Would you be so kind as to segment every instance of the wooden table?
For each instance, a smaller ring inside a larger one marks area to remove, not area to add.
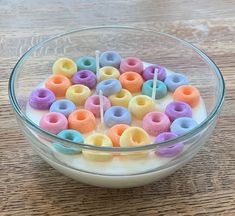
[[[1,139],[0,152],[0,215],[113,215],[205,215],[235,215],[235,147],[234,143],[235,135],[235,44],[235,0],[217,0],[211,1],[199,0],[181,1],[171,0],[167,1],[141,0],[130,1],[126,0],[108,1],[87,1],[63,0],[58,1],[0,0],[0,135]],[[76,182],[62,175],[48,165],[34,153],[22,134],[16,122],[8,100],[7,86],[10,73],[17,60],[28,48],[42,40],[58,33],[86,26],[108,25],[109,24],[119,24],[150,28],[172,34],[191,42],[202,49],[217,63],[225,78],[227,91],[225,103],[216,128],[209,142],[201,150],[194,159],[174,174],[160,181],[143,187],[128,189],[106,189],[93,187]]]

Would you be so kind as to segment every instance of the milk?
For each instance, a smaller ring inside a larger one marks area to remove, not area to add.
[[[144,156],[123,155],[113,156],[111,160],[101,162],[93,161],[85,158],[82,153],[74,155],[67,155],[59,152],[50,145],[45,142],[54,154],[55,158],[63,164],[67,165],[68,167],[63,166],[45,157],[45,155],[40,154],[47,162],[64,174],[80,181],[94,185],[108,187],[119,187],[117,188],[136,186],[144,184],[150,181],[156,180],[168,175],[178,169],[184,162],[180,163],[176,166],[164,170],[156,171],[159,168],[165,165],[180,155],[168,158],[158,156],[152,151],[148,154]],[[199,125],[207,116],[206,107],[201,97],[198,107],[192,108],[193,118]],[[41,118],[47,111],[34,110],[28,103],[26,109],[26,114],[34,123],[38,125]],[[163,112],[168,104],[172,101],[172,93],[168,93],[166,97],[155,101],[155,105],[156,111]],[[110,128],[100,127],[100,119],[97,117],[97,126],[95,130],[89,133],[83,134],[84,138],[94,133],[102,133],[107,134],[107,130]],[[141,127],[142,121],[133,119],[131,126],[137,126]],[[41,83],[38,87],[43,87],[45,83]],[[155,137],[150,137],[153,143]],[[173,72],[167,70],[168,75]],[[184,151],[188,148],[186,145]],[[151,171],[149,174],[143,174]],[[145,64],[146,67],[149,64]],[[94,90],[92,93],[95,94]]]

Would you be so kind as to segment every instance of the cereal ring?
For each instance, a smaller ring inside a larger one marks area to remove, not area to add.
[[[46,88],[38,88],[34,90],[33,90],[30,95],[29,98],[29,104],[32,108],[40,110],[45,110],[49,109],[51,105],[55,100],[56,99],[54,93],[50,90]]]
[[[171,131],[172,132],[179,136],[183,135],[187,133],[197,126],[197,122],[193,119],[188,117],[183,117],[179,118],[176,118],[178,119],[174,120],[170,127]]]
[[[77,130],[82,133],[87,133],[93,130],[96,126],[96,120],[93,114],[93,113],[88,110],[83,109],[79,109],[71,113],[68,118],[69,128],[72,129]]]
[[[117,124],[125,124],[129,125],[130,124],[132,120],[131,115],[129,111],[123,107],[119,106],[112,106],[105,112],[104,117],[104,123],[109,127],[111,127]]]
[[[188,78],[185,76],[181,74],[177,73],[174,73],[170,74],[170,75],[166,77],[165,81],[164,81],[168,89],[168,90],[173,92],[180,86],[184,85],[188,85],[189,83]]]
[[[169,130],[171,123],[169,119],[166,114],[159,112],[150,112],[144,116],[142,124],[143,128],[148,134],[152,136],[156,136],[161,133],[169,131]]]
[[[83,56],[79,58],[76,62],[78,70],[89,70],[94,72],[95,74],[96,72],[96,59],[94,57],[88,56]]]
[[[148,135],[142,128],[136,127],[128,127],[122,134],[120,138],[120,146],[123,147],[130,147],[146,145],[151,143],[151,141]]]
[[[95,95],[88,97],[88,98],[85,103],[85,109],[89,110],[90,111],[94,114],[95,117],[100,117],[100,100],[99,95]],[[110,102],[107,97],[103,96],[103,109],[104,113],[108,108],[112,107],[111,106]]]
[[[96,90],[99,94],[100,89],[102,91],[104,96],[109,96],[116,93],[120,91],[122,87],[120,82],[119,81],[119,80],[114,79],[110,79],[108,80],[104,80],[97,84],[96,89]]]
[[[155,153],[160,156],[167,157],[172,157],[182,152],[184,147],[183,143],[180,142],[170,146],[164,147],[160,147],[156,149]],[[164,132],[160,134],[156,137],[154,143],[160,143],[171,140],[177,138],[177,135],[175,133],[171,132]]]
[[[99,78],[102,82],[102,80],[113,79],[118,79],[120,75],[120,72],[114,67],[108,66],[104,66],[106,67],[102,67],[99,72],[100,74],[99,73]]]
[[[110,66],[118,69],[120,65],[121,59],[121,58],[120,54],[114,51],[105,51],[107,52],[103,52],[100,56],[100,63],[101,67],[108,66]]]
[[[63,75],[70,79],[73,75],[73,74],[77,72],[77,68],[76,64],[72,59],[66,58],[59,58],[53,65],[52,69],[53,73],[54,74],[58,74]]]
[[[54,134],[58,134],[59,132],[68,128],[68,123],[67,119],[63,114],[54,112],[51,112],[44,114],[40,120],[39,125],[41,128],[49,132]]]
[[[162,67],[159,65],[151,65],[147,67],[146,67],[143,72],[143,76],[144,80],[152,80],[154,79],[154,75],[155,69],[158,69],[157,80],[164,81],[166,77],[166,69],[165,71],[164,67]]]
[[[73,75],[71,82],[72,81],[73,84],[81,84],[86,86],[91,89],[95,87],[96,85],[96,76],[92,71],[88,70],[81,70],[77,72]]]
[[[84,143],[84,139],[80,132],[79,132],[75,130],[67,129],[68,130],[64,130],[58,133],[57,136],[66,140],[75,142],[80,144]],[[62,143],[53,143],[52,145],[55,149],[61,153],[66,154],[77,154],[81,152],[81,149],[74,147],[66,146]]]
[[[90,89],[86,86],[79,84],[75,85],[73,85],[68,88],[66,94],[66,98],[70,100],[76,104],[76,105],[80,106],[84,105],[84,104],[86,100],[91,94],[91,93]]]
[[[132,95],[129,91],[125,89],[121,89],[121,91],[120,91],[115,94],[109,96],[109,100],[111,101],[112,106],[122,106],[126,108],[128,108],[129,101],[131,100],[132,96]]]
[[[112,142],[109,137],[103,134],[99,133],[96,133],[89,136],[85,139],[85,143],[88,144],[95,146],[110,147],[112,147]],[[99,161],[104,161],[112,159],[112,154],[110,153],[98,151],[92,150],[83,149],[82,152],[85,158],[90,159],[88,160]]]
[[[62,100],[57,100],[52,104],[50,108],[50,112],[57,112],[62,114],[66,116],[67,118],[69,115],[69,114],[76,110],[76,106],[75,105],[72,101],[65,99],[60,99]]]
[[[157,80],[156,90],[155,99],[160,99],[166,96],[167,94],[167,88],[163,81]],[[142,94],[146,95],[150,97],[152,96],[153,86],[153,80],[147,80],[149,81],[145,81],[142,88]]]
[[[141,91],[141,88],[143,84],[143,79],[140,74],[137,74],[139,73],[128,71],[130,72],[126,72],[120,75],[119,79],[122,85],[122,87],[126,89],[132,93],[135,93]]]
[[[200,94],[197,88],[190,85],[184,85],[179,87],[175,90],[175,91],[173,95],[173,99],[176,101],[182,101],[187,103],[192,107],[194,107],[198,105],[200,101]]]
[[[137,73],[142,74],[143,70],[143,63],[140,59],[133,57],[127,57],[129,58],[122,59],[120,65],[120,72],[123,73],[128,71],[132,71]]]
[[[192,110],[190,106],[187,103],[179,101],[175,101],[170,103],[166,106],[165,113],[169,118],[172,122],[176,119],[182,117],[192,117]]]
[[[145,95],[138,95],[134,97],[130,100],[128,107],[128,110],[131,112],[134,117],[140,120],[148,113],[155,110],[155,104],[153,100],[149,97]]]
[[[108,135],[112,142],[114,147],[120,147],[120,138],[122,134],[129,126],[130,125],[122,124],[118,124],[116,125],[115,125],[109,129],[108,134]]]
[[[54,93],[56,97],[64,97],[68,88],[70,87],[71,83],[69,79],[65,76],[57,74],[58,75],[53,75],[48,78],[45,83],[45,87],[49,89]]]

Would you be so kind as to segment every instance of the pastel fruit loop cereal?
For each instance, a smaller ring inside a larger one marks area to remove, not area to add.
[[[194,110],[200,103],[201,97],[198,89],[190,84],[188,79],[185,75],[167,70],[166,68],[157,64],[148,64],[135,57],[130,57],[122,58],[120,54],[115,51],[106,51],[95,57],[87,55],[79,57],[76,61],[70,58],[65,57],[57,59],[52,66],[52,75],[44,81],[40,88],[35,88],[30,94],[28,103],[32,110],[37,110],[43,112],[39,122],[40,127],[50,133],[55,134],[60,138],[76,143],[89,145],[99,147],[115,147],[113,148],[142,146],[154,143],[160,143],[174,139],[191,131],[199,124],[194,118]],[[62,154],[71,155],[77,154],[82,155],[87,159],[100,162],[111,160],[114,156],[121,157],[123,153],[114,153],[90,150],[86,148],[82,149],[64,145],[62,141],[58,142],[52,144],[54,150]],[[155,157],[172,157],[183,151],[184,143],[176,143],[175,145],[156,148]]]

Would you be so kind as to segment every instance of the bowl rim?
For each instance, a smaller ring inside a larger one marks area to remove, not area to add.
[[[64,33],[58,34],[35,45],[27,50],[19,59],[12,70],[9,80],[8,87],[9,100],[17,117],[19,117],[28,127],[47,138],[57,142],[62,142],[64,146],[70,147],[74,147],[98,151],[115,152],[127,152],[140,151],[154,149],[157,147],[169,146],[179,142],[182,142],[203,130],[205,128],[217,117],[222,107],[224,101],[225,89],[225,84],[224,79],[220,70],[213,60],[202,51],[198,48],[192,44],[182,39],[180,39],[175,36],[162,32],[158,32],[152,29],[139,28],[135,27],[127,26],[112,25],[110,26],[103,26],[89,27],[77,29],[72,30]],[[196,127],[194,129],[187,133],[174,139],[160,143],[133,147],[107,147],[97,146],[86,144],[77,143],[61,138],[42,129],[31,120],[26,115],[21,109],[19,104],[16,98],[15,91],[15,83],[19,69],[23,65],[25,60],[35,51],[42,47],[45,44],[54,40],[74,33],[86,31],[97,30],[101,29],[118,29],[140,31],[149,33],[153,34],[157,34],[173,39],[196,52],[213,70],[218,78],[219,92],[218,98],[216,103],[214,107],[208,116]]]

